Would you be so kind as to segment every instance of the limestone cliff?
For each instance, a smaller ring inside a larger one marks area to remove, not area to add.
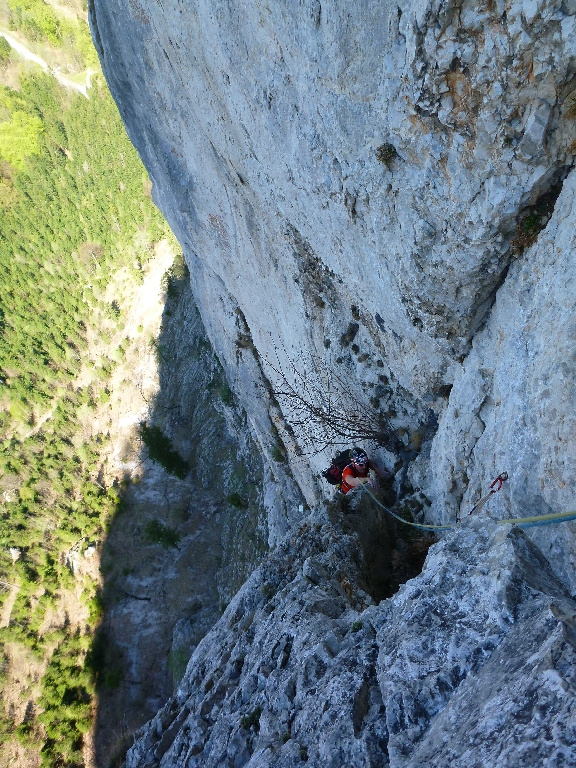
[[[281,386],[324,381],[327,370],[346,382],[356,400],[391,426],[395,440],[378,456],[390,465],[401,455],[403,490],[420,491],[429,521],[453,521],[502,469],[511,479],[489,511],[500,518],[575,508],[574,265],[576,114],[576,6],[572,0],[448,0],[332,2],[248,0],[244,3],[94,0],[90,10],[93,34],[112,93],[154,183],[154,195],[184,247],[195,296],[210,339],[244,408],[283,503],[270,503],[269,543],[278,548],[267,567],[277,568],[290,531],[305,515],[283,455],[311,508],[326,494],[312,474],[326,462],[326,452],[310,456],[303,450],[315,436],[288,402],[275,396]],[[316,765],[444,765],[570,764],[575,735],[568,727],[573,680],[571,602],[554,609],[567,619],[563,636],[542,594],[567,597],[576,591],[574,523],[531,532],[532,543],[514,531],[473,527],[452,534],[438,546],[423,575],[390,600],[370,609],[331,594],[330,567],[316,583],[324,601],[341,600],[330,628],[309,629],[296,596],[306,547],[298,537],[270,613],[257,595],[262,575],[255,575],[192,659],[182,690],[132,751],[132,765],[291,765],[307,756]],[[411,631],[407,603],[427,631],[425,613],[438,617],[445,657],[434,631],[407,651],[402,644]],[[284,652],[253,645],[268,626],[270,639],[291,636],[290,662],[273,676]],[[317,682],[287,690],[266,687],[305,674],[309,656],[314,658]],[[341,617],[352,610],[369,612],[358,619],[369,630],[349,641]],[[557,713],[554,727],[539,726],[539,705]],[[238,644],[246,646],[234,671],[223,660]],[[308,653],[330,631],[336,638],[327,651]],[[336,713],[330,702],[340,690],[351,700]],[[344,529],[330,522],[333,552]],[[529,579],[540,569],[551,588]],[[528,708],[515,710],[520,690]],[[229,629],[236,610],[241,628]],[[286,746],[277,745],[286,726]]]
[[[518,529],[484,527],[478,522],[467,524],[431,550],[422,576],[408,582],[395,597],[369,608],[355,537],[342,534],[337,515],[323,511],[306,522],[248,581],[192,657],[179,692],[147,726],[128,755],[127,768],[238,766],[288,768],[305,763],[318,768],[412,766],[569,766],[576,760],[574,678],[576,655],[576,604],[552,573],[544,557]]]

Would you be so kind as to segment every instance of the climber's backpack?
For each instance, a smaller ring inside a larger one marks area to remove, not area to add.
[[[332,485],[340,485],[342,481],[342,475],[344,468],[351,462],[351,449],[344,450],[335,456],[330,467],[322,472],[321,475]]]

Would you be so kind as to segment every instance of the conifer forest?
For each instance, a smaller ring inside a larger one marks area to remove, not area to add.
[[[125,354],[126,342],[120,335],[126,319],[121,295],[112,299],[108,289],[112,275],[122,271],[126,280],[138,283],[156,242],[171,235],[163,218],[152,202],[147,174],[126,135],[117,110],[100,73],[86,20],[86,8],[45,3],[41,0],[8,0],[0,9],[0,65],[0,612],[0,753],[2,766],[19,743],[22,754],[38,755],[42,766],[82,766],[87,734],[92,729],[98,686],[117,686],[118,671],[106,668],[96,629],[103,609],[95,576],[73,569],[73,553],[104,534],[119,509],[121,489],[102,482],[102,454],[110,435],[90,428],[92,414],[108,402],[110,376]],[[12,34],[51,64],[48,73],[22,57],[8,42]],[[53,75],[53,67],[73,81],[91,80],[86,95],[60,83]],[[72,600],[79,604],[81,621],[68,621],[66,605]],[[100,354],[108,341],[119,338],[110,353]],[[90,344],[96,338],[105,345]]]

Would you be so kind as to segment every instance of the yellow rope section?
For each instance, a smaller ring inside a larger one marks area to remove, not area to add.
[[[542,525],[568,521],[576,519],[576,511],[571,512],[557,513],[514,519],[495,520],[494,522],[501,524],[511,524],[520,525],[524,527],[529,527],[532,525]]]

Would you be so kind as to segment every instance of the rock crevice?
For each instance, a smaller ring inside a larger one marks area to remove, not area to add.
[[[471,522],[432,547],[423,573],[405,584],[396,595],[374,606],[364,590],[358,539],[343,532],[341,514],[324,510],[312,515],[252,576],[193,655],[186,677],[173,700],[142,730],[127,759],[127,766],[293,766],[305,762],[313,766],[394,766],[445,765],[447,756],[459,767],[469,764],[469,745],[473,743],[478,764],[500,766],[515,764],[568,764],[574,759],[576,744],[572,731],[575,650],[565,639],[559,614],[574,613],[576,605],[539,550],[517,529]],[[540,737],[540,712],[545,710],[548,732],[563,733],[561,742]],[[344,570],[348,581],[345,590],[335,576]],[[552,742],[557,754],[556,762],[549,762]],[[500,736],[493,739],[495,718]]]

